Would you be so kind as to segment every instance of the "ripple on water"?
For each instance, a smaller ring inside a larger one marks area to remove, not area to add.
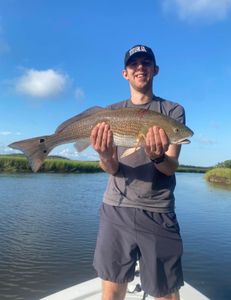
[[[106,184],[106,174],[44,174],[0,175],[1,208],[0,213],[0,283],[1,299],[30,300],[37,299],[95,276],[95,272],[92,267],[92,261],[98,225],[98,210]],[[212,299],[225,300],[230,293],[230,281],[229,276],[231,272],[230,261],[231,237],[230,233],[231,223],[230,213],[231,209],[231,195],[230,191],[215,188],[207,184],[200,174],[177,174],[176,203],[176,209],[184,242],[184,262],[185,279],[207,294]]]

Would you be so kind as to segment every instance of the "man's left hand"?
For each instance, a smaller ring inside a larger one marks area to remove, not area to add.
[[[145,141],[146,145],[145,146],[145,150],[148,156],[153,159],[160,157],[168,150],[169,146],[169,140],[164,130],[163,129],[156,126],[150,128],[149,129],[146,135]]]

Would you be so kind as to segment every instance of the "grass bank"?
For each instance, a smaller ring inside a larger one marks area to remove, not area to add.
[[[39,172],[73,173],[93,173],[102,171],[100,167],[98,161],[81,161],[71,160],[61,157],[54,156],[50,156],[46,159]],[[19,173],[32,172],[27,160],[23,154],[15,154],[13,155],[0,155],[0,172]],[[192,166],[181,165],[176,172],[186,172],[201,173],[205,173],[209,168]]]
[[[63,158],[49,157],[51,158],[46,159],[40,170],[37,172],[58,173],[93,173],[102,171],[99,166],[99,163],[96,161],[80,161],[70,160]],[[32,172],[27,159],[22,155],[0,155],[0,172],[15,173],[28,173]]]
[[[187,165],[180,165],[177,170],[177,172],[195,173],[204,173],[208,171],[208,170],[212,168],[206,167],[195,166]]]
[[[210,182],[214,183],[218,183],[222,184],[231,185],[231,168],[214,168],[205,173],[205,179]]]

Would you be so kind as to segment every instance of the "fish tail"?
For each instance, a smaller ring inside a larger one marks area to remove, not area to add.
[[[27,158],[33,172],[37,172],[41,166],[51,150],[54,148],[54,144],[50,143],[49,141],[51,137],[52,136],[39,136],[41,137],[37,137],[29,139],[18,141],[11,144],[8,146],[11,148],[19,150],[23,152]]]

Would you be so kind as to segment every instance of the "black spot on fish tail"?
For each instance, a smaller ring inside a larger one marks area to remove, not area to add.
[[[19,150],[23,152],[27,158],[33,171],[36,172],[39,170],[42,164],[51,150],[52,150],[55,145],[50,142],[50,136],[40,136],[42,137],[38,137],[25,140],[18,141],[13,143],[8,146],[12,148]]]

